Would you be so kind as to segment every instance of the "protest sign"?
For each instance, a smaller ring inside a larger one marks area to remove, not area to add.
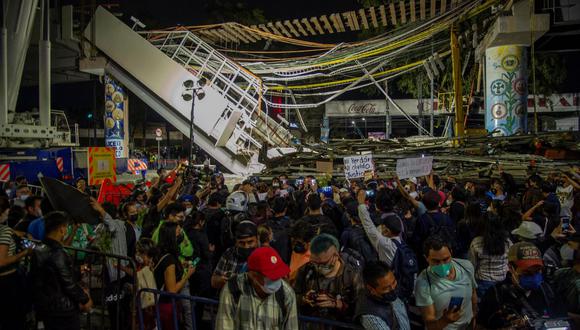
[[[316,161],[316,171],[320,173],[325,173],[332,174],[333,172],[333,162],[329,161]]]
[[[396,170],[397,176],[401,179],[424,176],[430,174],[432,170],[433,156],[429,156],[427,157],[412,158],[398,159],[397,161]]]
[[[357,156],[344,157],[344,167],[345,175],[346,179],[350,180],[351,179],[362,178],[365,176],[365,172],[374,172],[374,164],[372,158],[372,154]]]

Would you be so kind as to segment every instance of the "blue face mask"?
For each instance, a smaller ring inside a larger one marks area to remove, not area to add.
[[[519,277],[519,284],[523,289],[530,290],[534,290],[539,288],[543,281],[543,273],[539,272],[533,275],[523,275]]]
[[[451,268],[451,263],[446,263],[437,265],[433,266],[430,266],[430,271],[436,275],[442,278],[444,278],[448,276],[450,272]]]
[[[274,281],[271,280],[267,278],[264,278],[264,286],[263,284],[262,289],[266,294],[270,295],[273,294],[279,290],[282,285],[282,281],[281,279]]]

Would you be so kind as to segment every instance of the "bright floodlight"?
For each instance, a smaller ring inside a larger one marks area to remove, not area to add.
[[[187,80],[183,82],[183,86],[186,88],[191,89],[194,85],[194,84],[193,80]]]

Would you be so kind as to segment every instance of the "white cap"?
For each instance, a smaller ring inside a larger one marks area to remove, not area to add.
[[[407,180],[411,181],[413,184],[417,185],[417,181],[416,177],[412,177]]]
[[[510,233],[514,235],[527,239],[536,239],[540,237],[544,234],[542,229],[539,225],[532,221],[522,221],[521,225]]]

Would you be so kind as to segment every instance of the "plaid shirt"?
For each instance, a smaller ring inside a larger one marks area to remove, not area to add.
[[[239,260],[236,254],[236,247],[231,247],[224,252],[219,261],[215,269],[213,274],[218,276],[222,276],[222,275],[230,277],[247,271],[247,262]]]
[[[508,269],[508,261],[507,254],[512,242],[509,240],[506,241],[505,251],[503,255],[489,255],[484,252],[484,241],[482,236],[478,236],[473,239],[469,251],[469,259],[473,265],[475,270],[474,277],[478,280],[492,281],[497,282],[505,280]]]
[[[268,330],[299,329],[297,314],[296,298],[293,289],[284,280],[281,287],[284,291],[284,299],[287,315],[284,315],[282,309],[276,299],[275,294],[270,295],[263,299],[258,296],[250,283],[246,273],[237,276],[238,285],[241,291],[241,295],[236,305],[227,284],[221,291],[216,323],[216,329]]]

